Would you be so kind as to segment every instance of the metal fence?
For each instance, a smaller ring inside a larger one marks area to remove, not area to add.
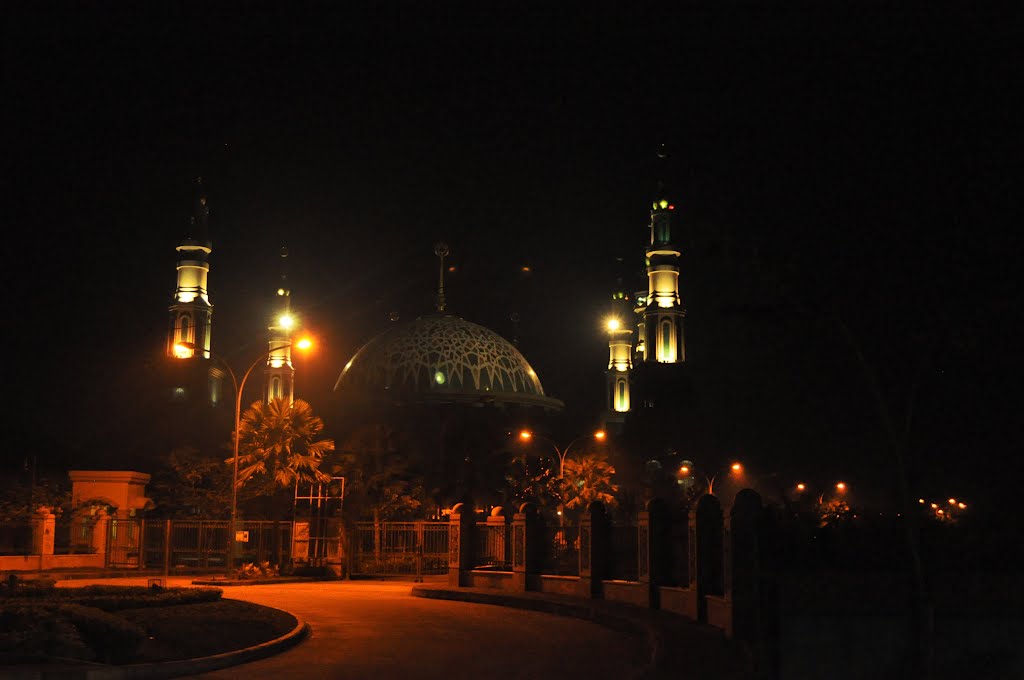
[[[53,554],[59,555],[74,554],[89,554],[95,552],[93,540],[93,529],[95,522],[91,517],[58,517],[54,520],[53,533]],[[29,555],[38,554],[42,547],[42,541],[35,543],[33,537],[43,529],[44,520],[40,518],[0,522],[0,555]]]
[[[638,581],[638,526],[634,523],[625,523],[615,522],[610,526],[608,577],[614,580]]]
[[[476,533],[473,543],[473,568],[482,568],[506,571],[512,571],[511,548],[511,527],[507,524],[488,524],[484,522],[478,522],[475,528]]]
[[[446,573],[448,568],[448,522],[356,522],[350,542],[350,570],[353,575],[405,575],[414,576]]]
[[[543,531],[543,552],[541,558],[541,573],[552,575],[579,576],[579,526],[544,526]]]
[[[168,570],[219,570],[227,568],[229,546],[229,520],[151,520],[139,523],[142,536],[142,563],[138,565],[153,568],[163,567]],[[292,523],[277,521],[242,521],[237,523],[236,531],[243,532],[247,539],[237,543],[236,564],[269,562],[274,565],[282,565],[290,562]],[[122,558],[122,552],[116,547],[109,547],[108,566],[118,566],[117,561]],[[133,566],[130,554],[124,555],[125,566]]]

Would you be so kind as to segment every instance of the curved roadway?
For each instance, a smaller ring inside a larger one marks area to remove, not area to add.
[[[225,596],[287,610],[304,618],[312,627],[312,635],[294,648],[268,658],[222,670],[193,676],[207,680],[287,678],[413,678],[417,680],[471,678],[477,680],[602,678],[628,678],[641,663],[644,646],[640,639],[593,623],[560,616],[496,606],[411,597],[411,582],[301,582],[297,583],[224,588]],[[61,585],[85,584],[65,582]]]

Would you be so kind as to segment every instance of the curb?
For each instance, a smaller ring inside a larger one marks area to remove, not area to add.
[[[3,677],[15,680],[158,680],[214,671],[260,659],[282,652],[304,640],[310,632],[310,627],[302,618],[288,611],[297,621],[294,629],[282,636],[255,646],[209,656],[165,662],[116,666],[69,667],[46,669],[35,668],[15,669],[5,669]],[[12,675],[5,675],[10,670]]]
[[[603,610],[599,600],[562,601],[520,596],[500,591],[493,593],[422,586],[413,586],[411,596],[432,599],[440,599],[492,605],[528,610],[586,620],[622,632],[642,635],[646,647],[643,662],[635,669],[632,677],[638,679],[651,677],[662,657],[663,644],[660,633],[655,626],[641,619]]]

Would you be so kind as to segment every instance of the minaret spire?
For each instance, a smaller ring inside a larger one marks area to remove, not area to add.
[[[279,285],[276,291],[276,301],[271,322],[269,326],[268,352],[266,370],[265,400],[269,401],[276,398],[283,398],[290,402],[294,400],[294,369],[291,359],[292,332],[295,326],[295,320],[290,307],[291,297],[287,276],[288,250],[285,246],[280,249],[279,270],[280,274]]]
[[[196,192],[195,209],[190,219],[189,230],[176,248],[178,255],[177,266],[177,282],[172,304],[169,309],[170,317],[167,350],[168,356],[184,359],[198,356],[210,359],[212,310],[208,292],[209,255],[212,251],[212,244],[209,239],[208,228],[209,207],[201,177],[195,181]]]
[[[446,307],[446,303],[444,289],[444,274],[445,270],[444,263],[444,259],[449,253],[449,248],[447,244],[443,242],[439,242],[435,245],[434,252],[439,258],[439,278],[438,291],[436,301],[436,308],[438,313],[444,313]]]

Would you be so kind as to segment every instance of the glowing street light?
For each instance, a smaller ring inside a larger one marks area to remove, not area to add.
[[[690,467],[686,465],[682,465],[679,469],[679,474],[684,477],[689,476],[690,472],[691,472]]]
[[[835,486],[836,490],[841,493],[845,493],[847,489],[847,485],[843,482],[839,481]]]
[[[956,505],[957,502],[955,498],[949,498],[948,501],[950,505]]]
[[[606,326],[609,331],[615,331],[621,329],[621,323],[619,319],[613,317],[609,317],[606,322]]]
[[[236,547],[237,494],[238,484],[238,468],[240,433],[240,419],[241,403],[245,384],[254,369],[263,362],[274,352],[292,346],[291,342],[262,353],[245,371],[240,383],[235,372],[224,358],[210,350],[210,355],[221,363],[226,369],[232,381],[236,396],[234,419],[232,492],[229,535],[228,575],[232,573],[234,566]],[[196,349],[195,343],[183,342],[174,345],[174,355],[179,358],[189,358]],[[312,341],[308,338],[304,338],[295,344],[301,349],[309,349],[312,345]]]
[[[524,443],[532,441],[535,437],[543,440],[550,444],[554,449],[559,460],[559,479],[564,479],[564,462],[571,447],[584,437],[583,435],[576,437],[563,448],[559,448],[555,442],[545,437],[538,435],[527,429],[524,429],[519,432],[519,439]],[[592,435],[595,441],[604,442],[607,436],[604,430],[597,430]],[[562,506],[559,504],[558,513],[561,523],[562,519]]]
[[[736,474],[739,474],[743,472],[743,466],[738,462],[734,462],[730,467],[731,471]]]
[[[295,317],[290,314],[285,313],[281,315],[278,319],[278,325],[282,328],[286,330],[292,330],[295,326]]]
[[[796,486],[796,490],[800,492],[802,492],[806,490],[806,485],[803,483],[798,483]]]

